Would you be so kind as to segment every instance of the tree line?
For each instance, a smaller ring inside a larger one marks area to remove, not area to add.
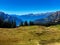
[[[16,22],[15,21],[9,22],[10,21],[4,22],[4,20],[0,19],[0,28],[15,28],[16,26]]]
[[[16,28],[17,26],[16,25],[16,20],[11,20],[11,22],[9,21],[5,21],[2,19],[0,19],[0,28]],[[34,25],[33,21],[30,21],[29,24],[26,20],[25,22],[21,22],[19,26],[17,27],[21,26],[29,26]]]
[[[5,22],[4,21],[0,19],[0,28],[16,28],[17,26],[16,25],[16,21],[13,21],[13,19],[10,23],[9,21]],[[48,26],[59,24],[60,24],[60,22],[58,23],[50,23],[43,25],[45,24],[34,24],[34,22],[33,21],[29,21],[29,24],[26,20],[25,22],[21,22],[19,26],[17,27],[24,26],[28,26],[37,25]]]
[[[22,26],[30,26],[34,25],[34,22],[33,21],[29,21],[29,24],[28,21],[24,21],[26,22],[23,22],[19,25]]]

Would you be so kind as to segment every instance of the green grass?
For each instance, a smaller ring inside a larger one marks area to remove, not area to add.
[[[46,26],[22,26],[18,28],[10,28],[12,29],[8,28],[0,28],[0,45],[47,45],[49,42],[49,44],[55,42],[60,42],[60,25],[55,25],[57,26],[44,27]]]

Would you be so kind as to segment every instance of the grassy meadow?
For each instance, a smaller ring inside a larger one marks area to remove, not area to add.
[[[47,27],[43,26],[23,26],[16,28],[0,28],[0,45],[60,45],[60,25],[55,25],[57,26],[51,26]]]

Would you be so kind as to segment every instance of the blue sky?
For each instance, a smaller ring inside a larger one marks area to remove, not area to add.
[[[56,11],[60,10],[60,0],[0,0],[0,11],[2,11],[9,14],[17,14],[18,15],[31,13],[35,13],[48,12]]]

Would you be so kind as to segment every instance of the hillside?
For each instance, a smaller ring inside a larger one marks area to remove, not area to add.
[[[34,23],[40,25],[46,25],[49,24],[47,25],[52,24],[58,24],[59,23],[60,25],[60,11],[57,11],[53,13],[44,18],[35,20]]]
[[[55,26],[46,27],[42,26],[25,26],[17,28],[0,28],[0,45],[60,45],[59,41],[60,43],[60,25],[57,25]]]
[[[16,26],[20,26],[22,21],[21,19],[14,15],[10,15],[3,12],[0,12],[0,26],[1,24],[1,22],[6,23],[7,22],[11,24],[13,23],[11,22],[15,22],[16,24]],[[3,27],[3,25],[1,26],[0,27]],[[7,27],[8,27],[8,26],[7,25]]]

